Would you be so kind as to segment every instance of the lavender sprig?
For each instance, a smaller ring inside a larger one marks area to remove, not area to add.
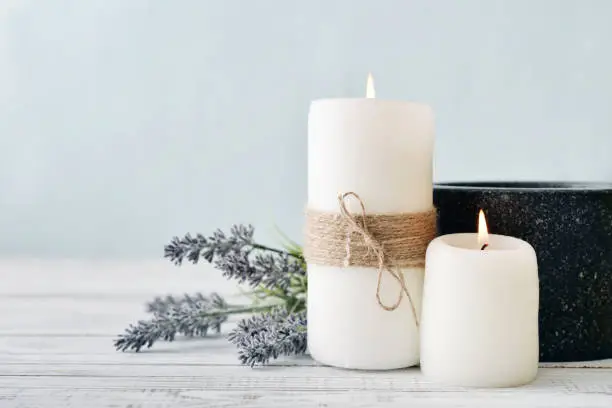
[[[254,231],[254,227],[250,225],[233,225],[229,235],[218,229],[209,238],[199,233],[194,237],[187,233],[183,238],[174,237],[164,250],[166,259],[167,257],[179,267],[185,258],[186,259],[196,265],[200,258],[204,258],[208,262],[212,262],[217,257],[222,257],[231,252],[239,252],[246,248],[254,246],[253,239]]]
[[[181,300],[169,296],[165,300],[157,299],[149,304],[149,308],[153,313],[153,317],[149,320],[142,320],[128,327],[123,334],[118,336],[114,343],[116,349],[122,351],[130,350],[139,351],[144,347],[150,348],[157,340],[173,341],[177,334],[189,336],[205,336],[211,331],[220,332],[222,323],[226,322],[228,315],[232,311],[224,299],[215,292],[208,297],[198,294],[192,297],[185,295]]]
[[[215,263],[216,267],[223,272],[223,276],[229,279],[234,279],[241,283],[247,283],[254,287],[261,285],[267,289],[278,288],[285,290],[288,288],[291,282],[291,277],[296,275],[305,276],[305,269],[302,262],[292,258],[286,254],[264,254],[258,253],[252,256],[250,251],[244,249],[238,252],[233,251],[217,259]]]
[[[290,286],[292,277],[304,277],[306,273],[305,263],[301,253],[294,251],[285,251],[265,246],[253,241],[254,229],[251,225],[233,225],[228,236],[221,230],[216,231],[208,238],[199,233],[194,237],[188,234],[182,238],[174,237],[165,248],[165,257],[180,266],[185,259],[195,264],[202,258],[221,270],[226,278],[236,280],[240,283],[246,283],[253,287],[260,286],[267,289],[280,289],[284,291]]]
[[[253,239],[254,233],[254,226],[239,224],[231,227],[229,235],[219,229],[214,232],[211,236],[206,237],[202,234],[198,233],[195,237],[188,233],[182,238],[175,236],[171,241],[164,249],[164,257],[169,259],[179,267],[185,259],[195,264],[199,263],[200,258],[204,258],[207,262],[212,263],[217,257],[223,257],[232,252],[250,251],[256,249],[272,252],[281,255],[285,254],[303,260],[302,256],[291,251],[288,252],[256,243]]]
[[[290,313],[284,308],[276,308],[269,312],[241,320],[235,329],[230,332],[228,338],[238,349],[239,358],[242,364],[253,366],[260,364],[268,364],[271,359],[276,359],[282,355],[287,356],[304,355],[307,349],[306,312]]]
[[[160,314],[167,313],[171,309],[178,307],[182,305],[193,305],[198,302],[206,302],[206,297],[200,293],[197,293],[194,295],[185,294],[180,298],[170,295],[163,297],[157,297],[146,305],[147,312],[154,314]]]

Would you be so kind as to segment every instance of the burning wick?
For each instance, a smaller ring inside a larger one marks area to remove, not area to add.
[[[478,240],[478,244],[480,247],[480,251],[485,250],[489,246],[488,241],[489,241],[489,237],[487,225],[485,216],[483,211],[480,209],[478,220],[478,235],[477,233]]]

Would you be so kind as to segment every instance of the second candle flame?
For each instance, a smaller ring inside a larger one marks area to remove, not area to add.
[[[479,248],[484,249],[489,243],[489,237],[487,225],[485,216],[482,208],[479,213],[478,226],[478,244]]]
[[[366,98],[375,98],[375,92],[374,81],[373,77],[371,73],[368,74],[366,89]]]

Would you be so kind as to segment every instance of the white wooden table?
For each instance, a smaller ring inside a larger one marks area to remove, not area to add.
[[[114,350],[111,340],[129,324],[144,316],[143,303],[157,294],[214,291],[232,295],[238,293],[236,287],[207,266],[177,268],[166,262],[21,261],[0,261],[0,408],[121,407],[330,407],[593,407],[612,408],[612,365],[609,361],[597,364],[598,368],[542,368],[536,383],[518,389],[466,389],[440,386],[426,381],[417,369],[382,372],[357,372],[318,366],[308,358],[281,360],[277,365],[252,369],[239,365],[233,347],[222,337],[156,344],[150,351],[138,353],[119,353]]]

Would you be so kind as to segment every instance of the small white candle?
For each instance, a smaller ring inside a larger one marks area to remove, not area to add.
[[[489,387],[517,386],[531,382],[536,376],[538,364],[538,306],[539,294],[537,261],[534,249],[526,242],[516,238],[499,235],[489,235],[481,228],[485,217],[481,215],[479,235],[471,233],[446,235],[434,239],[430,244],[427,251],[421,327],[421,367],[424,374],[434,380],[455,385]]]
[[[316,100],[310,106],[308,141],[308,205],[310,209],[328,212],[339,212],[337,193],[354,191],[362,198],[368,213],[422,212],[433,208],[432,190],[433,114],[429,106],[416,103],[375,99],[373,81],[369,78],[367,98]],[[416,365],[419,360],[419,337],[409,300],[405,297],[397,310],[385,311],[378,303],[376,297],[377,269],[354,266],[343,268],[308,263],[308,345],[312,357],[323,364],[356,369],[391,369]],[[424,268],[404,268],[402,272],[416,309],[420,310]],[[395,303],[400,286],[389,274],[383,274],[381,293],[382,300],[389,304]],[[358,204],[353,199],[348,204],[352,212],[360,212]]]

